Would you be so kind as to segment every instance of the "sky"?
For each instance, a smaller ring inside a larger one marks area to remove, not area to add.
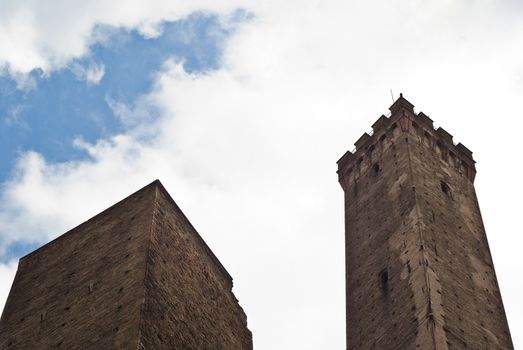
[[[515,347],[523,347],[523,260],[517,259],[523,240],[519,219],[523,190],[519,181],[523,165],[519,162],[523,103],[523,3],[515,0],[392,0],[356,1],[313,0],[263,1],[215,0],[172,1],[142,0],[126,1],[0,0],[0,306],[5,302],[19,258],[156,179],[160,180],[235,280],[234,292],[246,312],[256,349],[344,349],[345,338],[343,192],[337,182],[336,161],[384,113],[401,91],[414,105],[474,152],[478,172],[475,184]]]

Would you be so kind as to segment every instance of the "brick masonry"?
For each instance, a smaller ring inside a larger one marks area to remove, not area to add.
[[[246,316],[232,292],[232,279],[160,183],[156,181],[20,260],[18,270],[0,321],[0,349],[141,349],[252,349],[252,336],[247,327]]]
[[[431,118],[422,113],[414,113],[413,105],[401,96],[391,107],[391,117],[381,116],[373,126],[373,135],[365,134],[356,142],[356,150],[345,154],[338,162],[339,181],[345,193],[346,253],[347,350],[378,349],[382,350],[409,349],[434,350],[461,349],[485,349],[508,350],[513,347],[473,183],[476,173],[472,153],[462,144],[455,145],[450,134],[441,128],[434,130]]]

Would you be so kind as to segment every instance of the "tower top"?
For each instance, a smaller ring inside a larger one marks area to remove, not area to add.
[[[403,108],[409,111],[410,112],[414,112],[414,105],[404,98],[402,93],[400,93],[400,97],[393,103],[389,109],[392,114],[394,114],[401,110]]]
[[[430,149],[437,153],[439,158],[446,162],[451,162],[456,171],[465,174],[473,183],[475,176],[475,163],[471,151],[461,143],[455,144],[452,135],[442,128],[434,128],[432,119],[422,112],[416,113],[414,110],[414,105],[401,95],[390,107],[390,116],[381,115],[372,126],[372,133],[364,133],[355,143],[355,148],[352,152],[348,150],[338,161],[338,173],[342,179],[344,173],[351,172],[355,169],[359,169],[365,160],[369,161],[370,157],[374,150],[382,148],[387,139],[393,139],[399,132],[404,133],[413,134],[420,142],[424,142]]]

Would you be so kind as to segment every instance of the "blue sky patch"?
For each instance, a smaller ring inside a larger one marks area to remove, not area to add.
[[[195,14],[177,22],[166,22],[161,25],[161,36],[147,39],[138,32],[109,27],[100,27],[93,29],[105,35],[105,40],[90,47],[89,56],[71,62],[68,66],[46,76],[38,69],[31,72],[29,77],[35,83],[32,89],[19,89],[14,79],[7,75],[0,76],[0,184],[9,179],[17,158],[21,153],[32,150],[42,154],[49,162],[61,162],[82,159],[88,157],[85,151],[74,146],[73,141],[77,138],[91,142],[125,131],[126,127],[109,106],[111,101],[132,106],[138,97],[148,92],[152,87],[154,75],[168,58],[183,60],[185,69],[189,72],[205,72],[219,68],[223,44],[235,29],[234,24],[250,19],[243,11],[237,11],[225,27],[218,17],[207,14]],[[27,254],[41,244],[19,242],[10,245],[0,259],[4,261]],[[100,80],[94,82],[87,80],[85,72],[89,67],[97,67]]]
[[[108,39],[91,47],[89,56],[73,62],[68,66],[46,77],[38,69],[30,73],[37,86],[27,91],[19,90],[15,81],[10,76],[0,76],[0,160],[0,182],[4,182],[8,177],[18,155],[26,150],[34,150],[44,155],[48,161],[57,162],[80,159],[86,156],[83,150],[75,148],[72,143],[78,136],[89,143],[125,130],[125,126],[114,115],[107,102],[111,100],[131,106],[136,98],[150,90],[152,82],[152,74],[159,69],[166,59],[173,57],[185,61],[185,70],[192,72],[213,70],[219,67],[222,47],[224,42],[234,29],[234,25],[223,26],[216,16],[199,13],[180,21],[162,23],[161,35],[155,38],[145,38],[138,32],[112,28],[96,28],[96,30],[110,35]],[[101,67],[105,73],[98,85],[79,77],[78,71],[90,66]],[[233,24],[248,18],[239,10],[233,18]]]

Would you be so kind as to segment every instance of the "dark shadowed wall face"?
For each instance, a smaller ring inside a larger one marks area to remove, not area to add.
[[[247,318],[232,292],[232,279],[198,235],[188,220],[170,198],[158,190],[152,225],[152,232],[147,258],[147,270],[145,279],[146,297],[143,312],[140,336],[143,349],[225,349],[247,350],[252,349],[252,336],[247,327]]]
[[[351,350],[362,349],[513,349],[505,314],[473,185],[475,170],[471,152],[461,144],[455,145],[450,134],[441,128],[434,130],[431,119],[422,113],[414,114],[413,106],[401,96],[391,107],[391,118],[381,117],[373,126],[373,136],[365,135],[356,142],[357,149],[353,154],[349,152],[338,162],[340,182],[345,192],[347,307],[347,348]]]

